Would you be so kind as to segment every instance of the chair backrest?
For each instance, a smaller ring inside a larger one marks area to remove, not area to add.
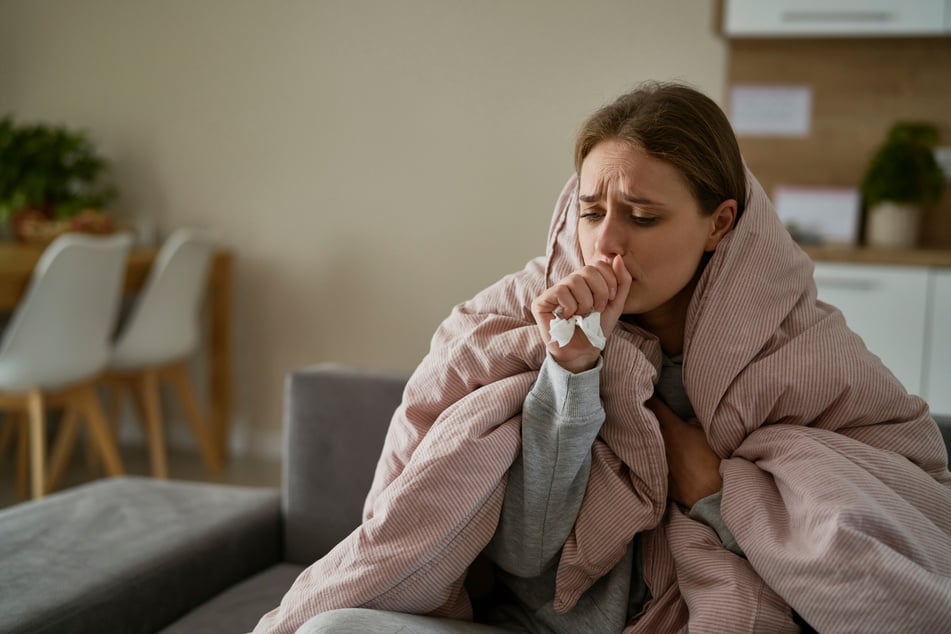
[[[0,388],[8,390],[29,389],[35,387],[51,389],[92,377],[106,367],[111,349],[111,337],[118,314],[128,255],[132,242],[131,234],[119,234],[103,237],[69,233],[54,240],[44,251],[34,269],[27,291],[15,311],[0,343]]]
[[[195,229],[179,229],[166,239],[158,254],[143,288],[117,338],[111,363],[113,368],[131,368],[165,363],[181,359],[194,352],[200,340],[200,312],[216,242],[209,234]]]

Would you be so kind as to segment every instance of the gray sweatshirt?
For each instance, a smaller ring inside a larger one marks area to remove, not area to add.
[[[547,356],[535,385],[525,400],[522,415],[522,451],[510,469],[499,526],[486,552],[498,569],[500,581],[510,591],[511,599],[497,606],[491,619],[498,624],[516,626],[532,632],[619,632],[631,618],[639,613],[650,595],[643,579],[638,537],[633,540],[621,561],[606,575],[597,581],[567,614],[557,615],[553,608],[555,577],[560,552],[575,522],[587,484],[591,461],[591,447],[606,417],[600,398],[601,360],[594,369],[578,374],[569,373]],[[685,421],[695,416],[684,391],[680,359],[665,359],[656,393]],[[690,516],[712,526],[728,546],[736,546],[719,513],[720,493],[696,502]]]

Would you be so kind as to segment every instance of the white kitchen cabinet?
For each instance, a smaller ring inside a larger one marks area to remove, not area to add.
[[[929,403],[933,416],[951,417],[951,269],[921,266],[854,264],[823,261],[816,263],[814,275],[819,299],[835,306],[841,310],[849,327],[861,337],[870,351],[877,355],[909,392],[921,396]]]
[[[723,31],[729,37],[817,37],[934,36],[949,35],[951,0],[724,0]]]
[[[931,318],[928,325],[928,344],[925,350],[926,370],[927,381],[925,390],[933,412],[937,415],[951,416],[951,269],[934,270],[930,277],[929,295],[931,299]]]
[[[929,305],[928,288],[929,269],[925,267],[866,265],[821,262],[816,264],[814,275],[819,299],[835,306],[841,310],[849,327],[861,337],[870,351],[877,355],[902,383],[909,392],[923,396],[923,353]]]

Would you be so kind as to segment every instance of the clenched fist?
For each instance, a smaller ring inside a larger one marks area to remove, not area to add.
[[[615,256],[611,262],[601,261],[587,265],[567,276],[538,296],[532,303],[532,310],[542,339],[556,362],[570,372],[577,373],[593,368],[597,364],[601,351],[591,344],[580,329],[576,329],[574,336],[567,346],[561,347],[556,343],[550,342],[550,325],[558,310],[558,317],[568,319],[576,315],[586,316],[593,311],[601,312],[601,330],[609,337],[622,313],[630,288],[632,279],[620,256]]]

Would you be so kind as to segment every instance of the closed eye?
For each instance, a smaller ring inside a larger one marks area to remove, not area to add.
[[[655,224],[659,218],[655,216],[647,216],[633,215],[633,214],[628,217],[634,224],[642,226],[649,226]],[[604,218],[605,215],[602,211],[592,210],[580,214],[580,219],[590,223],[596,222]]]

